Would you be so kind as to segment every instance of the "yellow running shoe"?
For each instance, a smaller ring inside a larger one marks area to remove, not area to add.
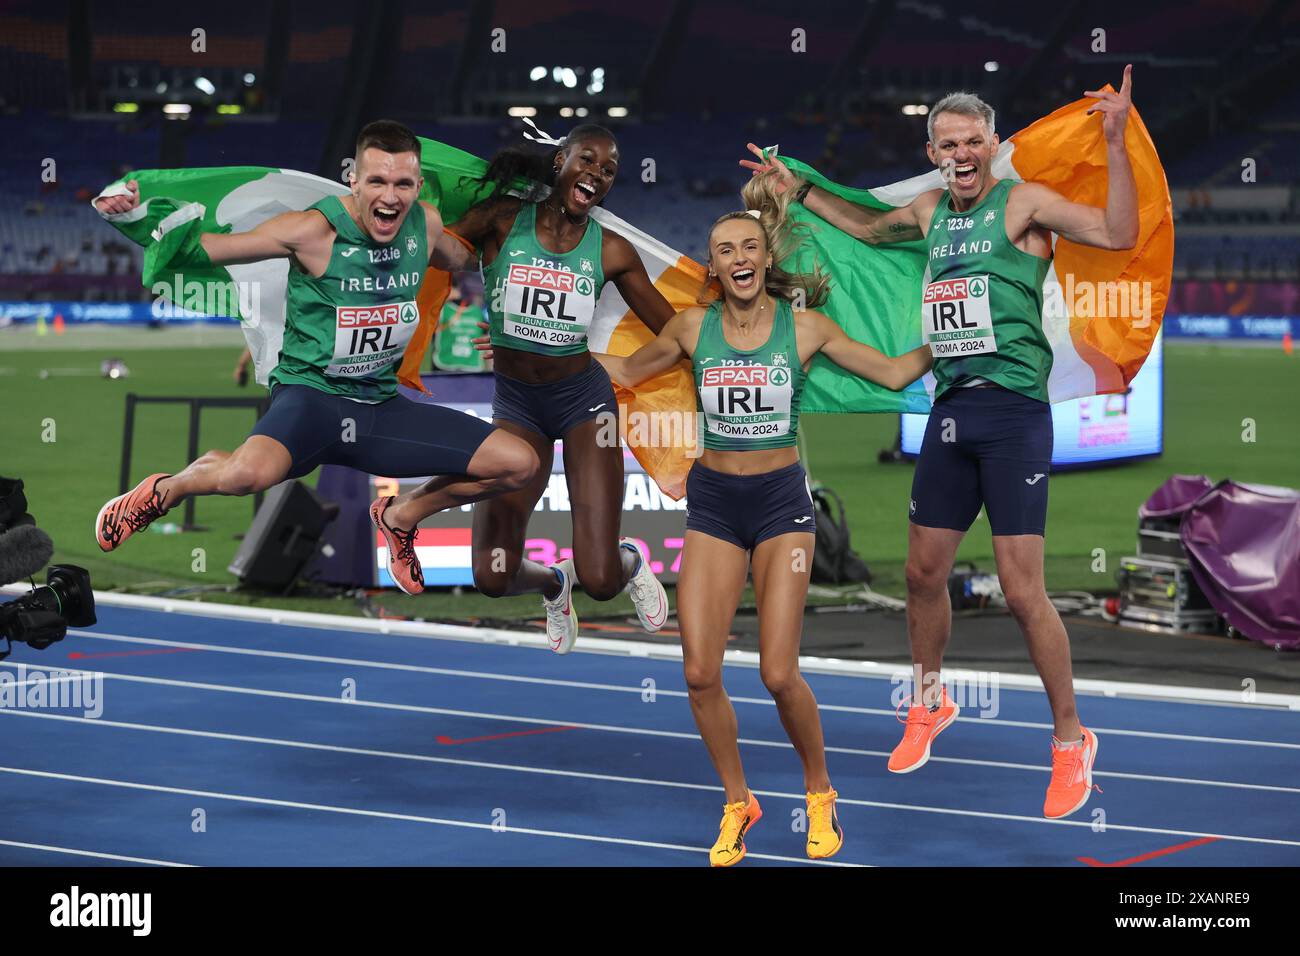
[[[720,824],[720,833],[717,841],[710,851],[710,865],[714,867],[725,867],[733,865],[743,859],[746,854],[744,838],[750,827],[762,817],[761,807],[752,792],[748,796],[748,800],[724,805],[724,814]]]
[[[834,856],[843,845],[843,833],[835,809],[835,801],[838,795],[833,788],[824,793],[814,793],[810,792],[806,793],[808,827],[807,854],[810,859],[825,859]]]

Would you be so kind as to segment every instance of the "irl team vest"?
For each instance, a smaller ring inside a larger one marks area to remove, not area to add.
[[[420,318],[416,298],[429,261],[424,208],[414,203],[392,243],[376,244],[354,221],[337,196],[330,196],[308,207],[322,212],[337,232],[325,274],[317,278],[291,266],[287,282],[286,325],[278,364],[269,376],[269,384],[301,384],[361,402],[374,403],[393,398],[397,393],[395,365],[399,363]]]
[[[572,251],[558,255],[544,248],[536,238],[536,203],[526,203],[520,208],[510,232],[493,263],[482,268],[489,315],[489,330],[491,345],[552,356],[578,354],[588,350],[587,339],[596,303],[605,282],[602,261],[602,226],[591,217],[580,242]]]
[[[692,361],[699,406],[704,418],[703,444],[706,449],[740,451],[786,447],[796,443],[800,400],[805,376],[797,350],[794,318],[790,302],[778,298],[771,332],[766,344],[749,350],[736,349],[725,340],[721,299],[711,304],[703,319]]]
[[[946,191],[935,208],[927,235],[928,265],[922,292],[922,325],[924,337],[934,353],[935,400],[951,387],[979,377],[1037,400],[1048,402],[1047,384],[1052,364],[1052,352],[1042,326],[1042,284],[1051,262],[1018,249],[1007,236],[1005,222],[1007,199],[1015,183],[1001,179],[980,204],[962,212],[953,211]]]

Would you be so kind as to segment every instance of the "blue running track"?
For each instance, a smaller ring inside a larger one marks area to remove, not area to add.
[[[704,866],[724,798],[691,717],[679,662],[583,652],[561,657],[543,649],[275,624],[100,606],[99,624],[39,653],[21,645],[2,666],[11,696],[22,666],[103,672],[102,715],[87,716],[82,708],[0,705],[1,865],[75,865],[158,863],[202,865],[481,865]],[[885,758],[900,736],[887,679],[807,674],[819,701],[846,844],[831,865],[1300,866],[1300,713],[1256,707],[1080,696],[1082,719],[1100,737],[1096,782],[1103,790],[1069,821],[1046,821],[1040,814],[1050,764],[1048,706],[1041,691],[1001,689],[996,717],[964,716],[939,738],[930,764],[908,776],[889,775]],[[801,768],[754,667],[728,665],[724,677],[737,711],[748,780],[765,809],[742,865],[809,865],[798,826],[804,805]]]

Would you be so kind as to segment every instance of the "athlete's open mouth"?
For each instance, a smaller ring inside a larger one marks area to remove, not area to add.
[[[734,271],[731,275],[734,284],[740,289],[747,289],[753,287],[756,277],[755,269],[749,268],[744,268]]]
[[[597,194],[597,190],[593,183],[581,180],[574,183],[573,194],[574,202],[581,208],[585,208],[591,205],[594,201]]]
[[[967,187],[974,185],[977,177],[977,169],[974,163],[958,164],[953,167],[953,177],[955,182],[960,186]]]
[[[377,223],[386,230],[395,226],[400,215],[400,210],[394,207],[382,206],[378,206],[374,208],[374,216]]]

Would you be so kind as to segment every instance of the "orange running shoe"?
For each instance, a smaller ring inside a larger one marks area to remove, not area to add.
[[[761,807],[752,792],[748,796],[748,800],[724,805],[724,814],[720,824],[720,835],[710,851],[710,865],[714,867],[727,867],[739,862],[747,854],[744,839],[750,827],[762,817]]]
[[[1052,774],[1044,805],[1044,816],[1051,819],[1059,819],[1070,815],[1084,806],[1094,788],[1101,792],[1092,782],[1092,770],[1098,748],[1098,741],[1094,733],[1082,727],[1082,744],[1066,747],[1056,738],[1052,737]]]
[[[390,575],[399,588],[408,595],[420,594],[424,589],[423,571],[415,550],[417,529],[406,530],[390,527],[383,519],[384,514],[394,500],[392,495],[375,500],[370,507],[370,515],[375,526],[383,536],[387,545],[386,564]]]
[[[163,496],[155,489],[158,481],[172,476],[159,473],[147,477],[133,489],[108,501],[100,510],[96,518],[95,531],[97,541],[102,551],[111,553],[135,533],[143,529],[167,512],[163,505]]]
[[[909,773],[922,767],[930,757],[931,744],[938,735],[958,717],[960,710],[943,688],[940,706],[933,711],[924,706],[910,706],[903,738],[893,751],[888,762],[888,770],[895,773]]]

